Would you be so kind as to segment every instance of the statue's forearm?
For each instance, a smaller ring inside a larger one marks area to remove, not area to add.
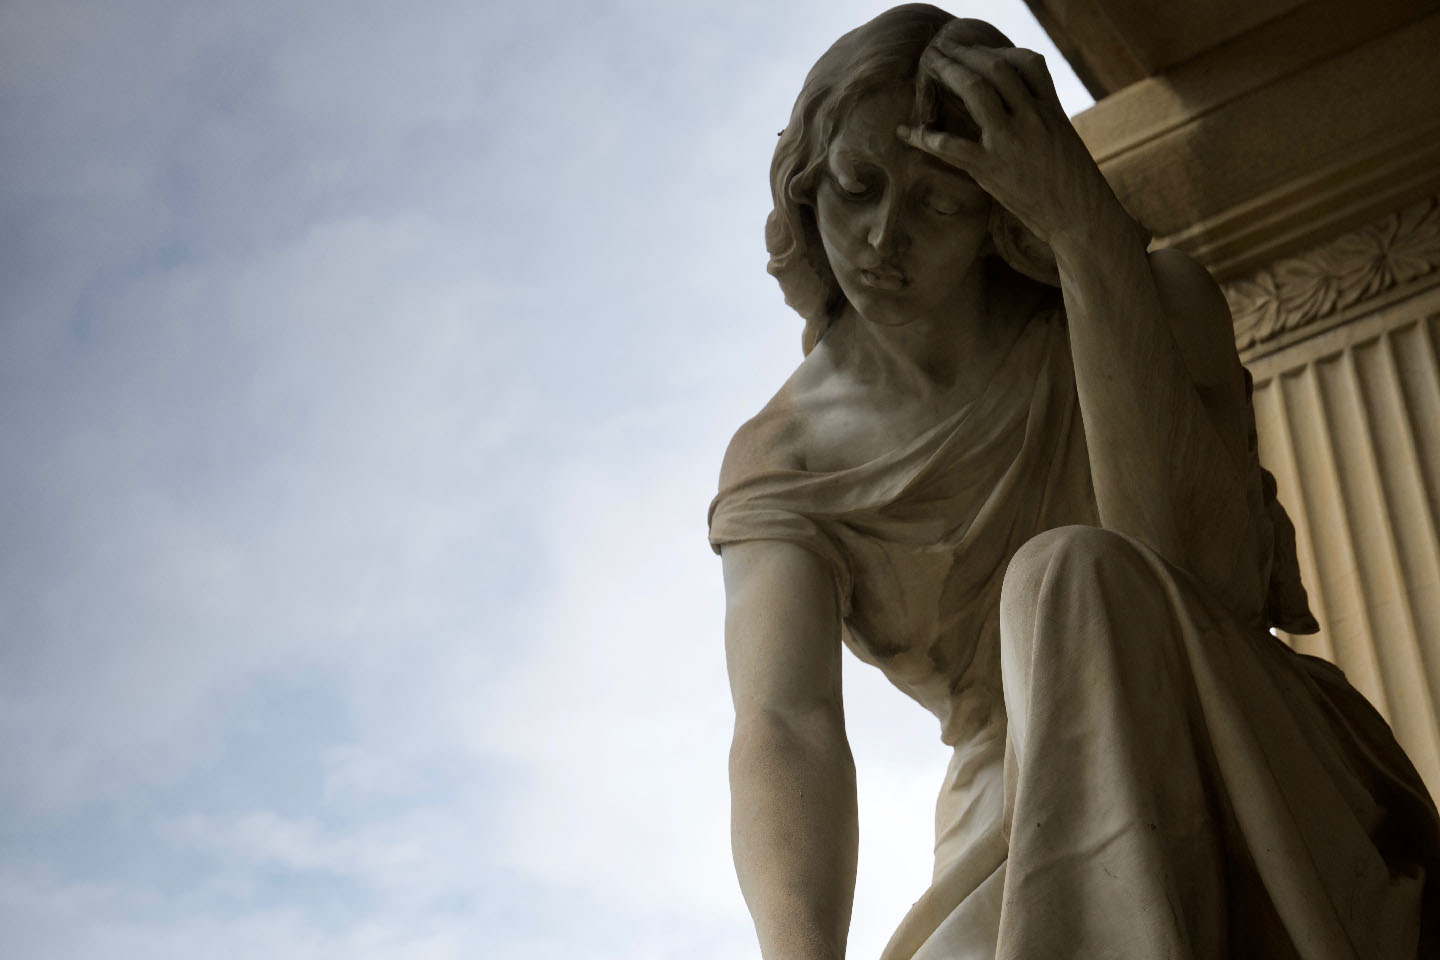
[[[844,955],[854,889],[857,848],[857,822],[854,765],[838,710],[817,710],[799,717],[782,717],[762,712],[738,719],[730,759],[732,798],[732,846],[741,888],[754,920],[764,960],[840,960]]]
[[[1097,503],[1103,526],[1135,536],[1174,562],[1205,578],[1204,559],[1192,555],[1199,510],[1217,493],[1226,499],[1245,498],[1244,476],[1204,405],[1166,317],[1141,229],[1115,205],[1114,213],[1087,224],[1080,234],[1052,238],[1065,299],[1078,394],[1085,427]],[[1247,532],[1236,529],[1221,542],[1242,542]],[[1191,451],[1183,460],[1175,456],[1177,450]]]

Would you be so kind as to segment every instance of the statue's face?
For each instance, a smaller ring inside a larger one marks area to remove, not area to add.
[[[909,121],[914,91],[899,87],[865,96],[844,119],[828,150],[826,169],[816,193],[816,213],[822,245],[842,291],[861,316],[873,322],[896,326],[959,303],[960,291],[987,238],[991,199],[969,176],[899,141],[895,126]]]

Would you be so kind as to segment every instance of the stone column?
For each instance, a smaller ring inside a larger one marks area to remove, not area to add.
[[[1182,248],[1206,264],[1222,283],[1234,315],[1237,346],[1253,375],[1261,455],[1296,523],[1301,567],[1322,632],[1314,637],[1286,637],[1297,649],[1333,660],[1386,717],[1435,796],[1440,796],[1440,392],[1440,61],[1440,15],[1434,2],[1262,0],[1226,19],[1231,0],[1195,5],[1136,0],[1031,0],[1032,8],[1100,100],[1075,123],[1124,203],[1166,245]]]
[[[1301,567],[1322,632],[1313,636],[1286,637],[1297,649],[1333,660],[1389,721],[1434,795],[1440,795],[1440,507],[1440,216],[1438,201],[1428,199],[1296,257],[1286,258],[1248,278],[1225,285],[1242,343],[1261,328],[1295,335],[1291,342],[1272,351],[1264,339],[1247,346],[1262,460],[1276,476],[1280,495],[1295,520]],[[1326,325],[1326,313],[1344,318]]]

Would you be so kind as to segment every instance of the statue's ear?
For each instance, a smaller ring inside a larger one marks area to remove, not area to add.
[[[1019,219],[998,202],[992,201],[989,233],[996,252],[1015,270],[1037,281],[1056,287],[1060,285],[1058,269],[1053,253],[1043,241],[1021,223]]]

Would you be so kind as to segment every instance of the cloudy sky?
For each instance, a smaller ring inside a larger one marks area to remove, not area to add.
[[[757,957],[729,860],[725,763],[731,717],[721,643],[720,566],[705,545],[704,516],[726,440],[799,361],[799,326],[763,269],[768,157],[806,68],[831,40],[884,8],[850,0],[407,0],[6,0],[0,7],[0,953],[13,960],[256,958],[626,960]],[[847,659],[848,716],[861,779],[862,847],[852,957],[873,957],[928,877],[931,805],[945,761],[934,720]],[[1018,0],[964,6],[1049,56],[1071,113],[1090,102]]]

